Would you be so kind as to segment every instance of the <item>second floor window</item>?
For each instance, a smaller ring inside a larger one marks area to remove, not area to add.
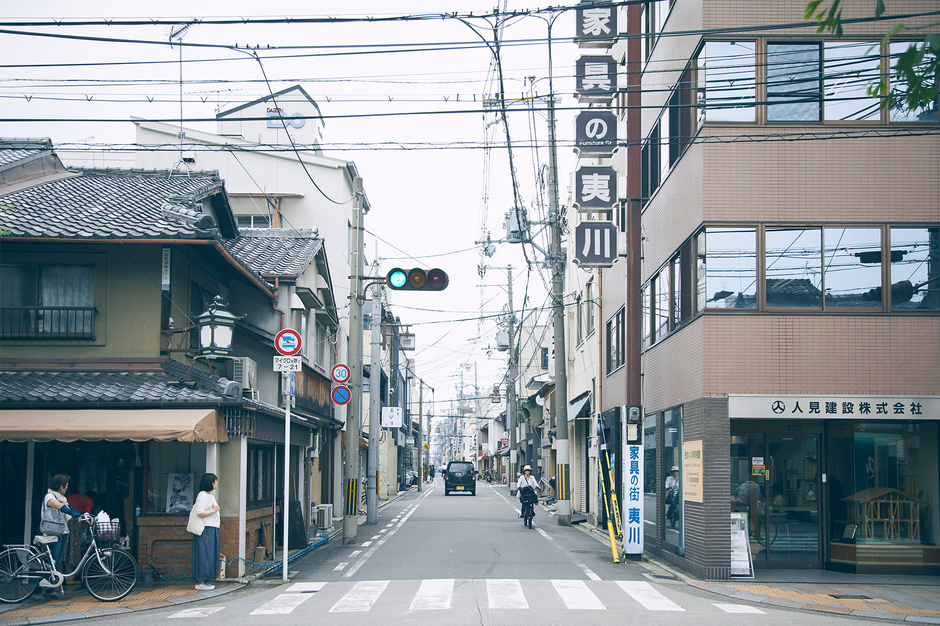
[[[625,309],[621,308],[607,323],[607,374],[611,373],[623,365],[625,361],[624,342],[624,323]]]
[[[45,339],[94,339],[94,279],[95,267],[90,265],[2,265],[0,269],[0,332],[4,338]]]
[[[238,228],[270,228],[270,221],[268,216],[258,215],[240,215],[236,217]]]

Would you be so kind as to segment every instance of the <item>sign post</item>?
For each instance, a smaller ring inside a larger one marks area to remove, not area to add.
[[[285,413],[284,472],[284,482],[282,504],[282,523],[283,527],[282,548],[282,579],[285,583],[288,579],[288,547],[289,513],[288,501],[289,491],[289,477],[290,457],[289,453],[290,437],[290,410],[291,406],[290,385],[290,376],[292,371],[300,371],[302,367],[302,356],[297,356],[302,350],[302,338],[296,330],[285,328],[278,332],[274,339],[275,348],[282,357],[274,357],[274,371],[281,371],[282,381],[282,395]]]

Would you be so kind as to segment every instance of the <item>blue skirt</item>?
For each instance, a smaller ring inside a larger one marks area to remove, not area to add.
[[[205,526],[202,535],[193,535],[193,557],[192,574],[193,580],[197,583],[205,581],[213,581],[217,578],[219,563],[219,527]]]

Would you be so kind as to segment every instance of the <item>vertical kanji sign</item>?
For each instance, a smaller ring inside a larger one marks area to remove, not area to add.
[[[626,433],[628,429],[624,428],[624,476],[625,486],[623,500],[624,518],[623,527],[623,546],[625,554],[642,554],[644,549],[644,504],[643,495],[644,473],[644,450],[642,445],[633,444],[627,445]]]

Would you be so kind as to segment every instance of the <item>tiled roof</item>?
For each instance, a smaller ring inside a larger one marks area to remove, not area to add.
[[[211,217],[198,211],[198,200],[223,188],[223,182],[216,173],[200,173],[189,176],[171,176],[165,171],[119,170],[86,169],[78,176],[35,185],[0,197],[0,204],[16,209],[0,212],[0,227],[9,231],[12,237],[48,237],[74,239],[193,238],[212,238],[218,231]],[[12,150],[0,150],[1,155]]]
[[[257,274],[264,276],[294,276],[302,273],[312,260],[322,245],[322,240],[316,238],[316,232],[308,229],[240,229],[238,237],[224,242],[224,247],[241,263]]]
[[[18,371],[14,372],[0,372],[0,404],[97,402],[182,403],[204,402],[214,403],[232,399],[198,386],[180,383],[164,372],[49,372]]]
[[[47,138],[36,139],[32,138],[0,138],[0,146],[4,147],[0,151],[0,171],[5,168],[18,162],[27,161],[39,156],[52,150],[52,142]]]

